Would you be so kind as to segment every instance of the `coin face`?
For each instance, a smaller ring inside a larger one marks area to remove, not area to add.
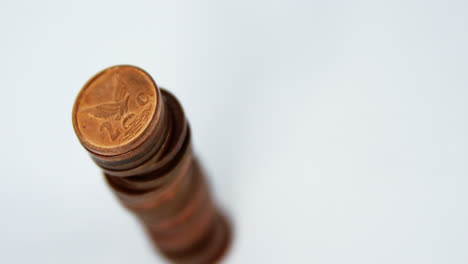
[[[145,131],[152,121],[156,111],[159,97],[157,87],[153,80],[147,73],[140,69],[132,66],[114,66],[97,74],[84,85],[77,98],[73,110],[73,123],[75,131],[83,145],[93,152],[103,155],[118,155],[129,151],[139,144]]]

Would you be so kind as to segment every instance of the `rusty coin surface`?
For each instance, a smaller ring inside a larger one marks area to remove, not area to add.
[[[150,125],[156,112],[159,101],[158,89],[152,78],[143,70],[133,66],[121,65],[108,68],[102,71],[89,80],[82,89],[77,98],[73,110],[73,125],[76,133],[82,144],[90,151],[102,155],[118,155],[130,151],[145,141],[149,134],[144,132]]]

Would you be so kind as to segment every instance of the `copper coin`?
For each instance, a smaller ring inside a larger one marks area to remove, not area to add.
[[[157,87],[153,80],[145,71],[133,66],[122,65],[105,69],[89,80],[82,89],[77,98],[73,110],[73,123],[75,131],[82,144],[90,151],[102,155],[117,155],[125,153],[137,147],[149,137],[150,133],[144,133],[152,121],[159,103],[159,96]]]
[[[109,68],[99,73],[87,82],[77,97],[73,110],[73,123],[75,131],[81,143],[88,151],[92,158],[103,171],[110,187],[122,204],[138,218],[148,232],[158,250],[174,263],[207,264],[214,263],[225,251],[230,240],[230,226],[220,212],[211,196],[205,177],[192,150],[190,129],[182,107],[176,98],[169,92],[160,90],[149,75],[144,71],[136,67],[123,65]]]

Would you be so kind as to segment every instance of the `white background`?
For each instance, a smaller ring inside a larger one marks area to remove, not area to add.
[[[71,112],[75,97],[83,84],[98,71],[115,64],[134,64],[147,70],[159,84],[173,92],[183,104],[192,127],[195,147],[207,170],[217,199],[234,220],[236,237],[225,263],[424,263],[468,263],[468,5],[465,1],[109,1],[0,1],[1,160],[0,197],[0,263],[164,263],[152,249],[134,218],[119,205],[104,182],[101,173],[78,142],[72,129]]]

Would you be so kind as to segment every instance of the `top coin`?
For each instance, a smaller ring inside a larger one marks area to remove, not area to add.
[[[73,124],[75,132],[83,145],[90,151],[100,155],[111,156],[125,153],[135,148],[143,142],[147,136],[146,130],[150,125],[155,115],[159,100],[158,88],[152,78],[143,70],[133,66],[122,65],[108,68],[97,74],[84,85],[76,99],[73,110]]]

